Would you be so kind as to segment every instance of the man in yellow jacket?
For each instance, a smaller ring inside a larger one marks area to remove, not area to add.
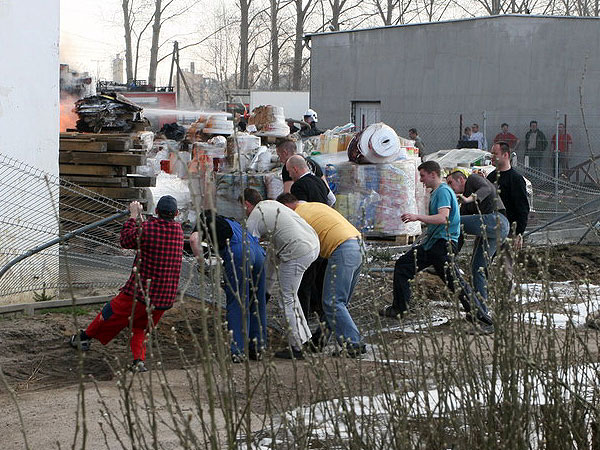
[[[280,195],[277,200],[292,209],[310,225],[314,228],[319,238],[321,250],[319,255],[328,260],[324,278],[322,302],[324,313],[324,335],[317,330],[313,335],[312,341],[317,349],[322,349],[327,342],[331,333],[335,333],[335,337],[348,356],[355,357],[366,352],[366,347],[358,330],[347,308],[349,302],[358,279],[362,264],[362,255],[360,241],[360,232],[340,214],[332,208],[322,203],[306,202],[298,201],[294,195],[289,193]]]

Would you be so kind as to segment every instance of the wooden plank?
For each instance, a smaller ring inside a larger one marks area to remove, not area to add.
[[[133,143],[131,139],[125,139],[121,138],[117,139],[113,138],[107,139],[97,138],[105,143],[106,141],[108,151],[128,151],[133,147]]]
[[[81,223],[92,223],[100,220],[107,217],[112,213],[116,213],[116,210],[112,209],[107,212],[99,212],[77,211],[73,209],[61,208],[59,211],[60,220],[65,221],[69,221]]]
[[[108,147],[106,142],[99,142],[93,141],[86,139],[61,139],[60,142],[60,151],[67,151],[90,152],[106,152]]]
[[[121,188],[99,187],[89,187],[89,189],[99,194],[100,195],[114,199],[119,199],[136,200],[144,198],[146,192],[141,188]]]
[[[60,199],[62,202],[65,198],[70,197],[79,198],[81,204],[94,203],[93,200],[87,199],[86,198],[94,195],[94,193],[101,196],[107,197],[114,200],[138,200],[144,198],[144,188],[112,187],[96,187],[88,186],[84,187],[72,186],[68,187],[62,186],[60,188]],[[77,201],[72,204],[77,204]]]
[[[399,245],[411,245],[420,236],[416,235],[408,235],[404,234],[396,235],[387,235],[376,233],[366,234],[366,239],[370,241],[381,242],[392,242]]]
[[[402,245],[409,245],[413,244],[416,238],[416,236],[403,234],[404,235],[397,235],[395,239],[395,243]]]
[[[61,176],[66,175],[79,175],[102,176],[127,176],[127,167],[112,166],[92,165],[61,164],[60,163],[59,171]]]
[[[156,177],[152,176],[144,176],[136,174],[128,174],[127,177],[133,181],[133,187],[156,187]]]
[[[83,186],[113,187],[129,187],[129,181],[127,177],[110,177],[88,176],[74,176],[66,175],[61,177],[62,178],[73,183]]]
[[[71,138],[67,138],[62,141],[69,142],[75,140],[79,141],[85,139],[89,139],[90,141],[103,142],[107,143],[107,151],[126,151],[133,147],[133,140],[132,136],[127,134],[117,135],[91,134],[83,135],[82,133],[77,139]]]
[[[59,154],[59,163],[92,164],[104,165],[127,166],[135,166],[144,165],[146,162],[146,156],[142,155],[127,153],[106,153],[67,152]]]
[[[115,138],[135,138],[137,133],[105,133],[71,132],[60,132],[60,139],[75,139],[86,138],[100,140],[96,138],[106,139]]]

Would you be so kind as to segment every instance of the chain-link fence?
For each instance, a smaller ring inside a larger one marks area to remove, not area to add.
[[[565,111],[557,108],[545,114],[530,114],[523,112],[508,114],[491,110],[474,113],[459,112],[453,113],[408,113],[401,111],[385,111],[386,115],[394,116],[393,125],[400,135],[407,137],[409,129],[416,128],[424,144],[426,154],[445,149],[467,147],[469,141],[477,140],[475,133],[479,132],[479,148],[490,150],[495,141],[506,141],[517,155],[519,163],[523,166],[536,169],[548,175],[576,183],[600,185],[600,116],[590,114],[582,115],[581,111]]]
[[[0,191],[5,193],[5,207],[0,215],[3,231],[0,237],[0,267],[38,246],[74,230],[107,217],[125,209],[128,205],[104,197],[4,155],[0,155]],[[60,245],[55,245],[26,259],[9,270],[0,280],[0,298],[2,302],[18,300],[20,293],[28,293],[27,300],[31,298],[31,292],[48,290],[49,294],[67,298],[71,292],[81,295],[93,295],[103,288],[112,292],[123,284],[129,275],[134,253],[119,246],[119,234],[124,219],[122,218],[88,231]],[[590,230],[592,237],[597,237],[598,205],[593,201],[600,198],[600,187],[590,182],[576,183],[565,177],[555,178],[543,170],[525,166],[518,162],[518,167],[531,183],[533,194],[529,230],[585,227]],[[207,299],[211,290],[198,285],[194,260],[190,255],[185,255],[181,284],[191,296]],[[442,142],[441,137],[445,136],[446,142],[450,142],[452,132],[458,130],[447,119],[438,130],[439,142],[431,139],[429,143]]]

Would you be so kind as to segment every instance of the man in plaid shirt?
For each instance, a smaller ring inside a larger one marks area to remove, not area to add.
[[[134,360],[131,368],[135,371],[147,371],[144,364],[146,351],[145,336],[151,327],[157,324],[166,309],[170,309],[175,301],[182,263],[183,243],[183,231],[180,224],[174,220],[178,213],[176,199],[168,195],[160,198],[155,211],[158,217],[151,217],[145,222],[139,222],[143,208],[139,202],[132,202],[129,206],[131,216],[122,229],[120,239],[121,247],[129,249],[138,249],[130,277],[117,296],[104,306],[102,310],[85,330],[73,335],[70,340],[70,346],[84,350],[89,350],[92,339],[98,339],[104,346],[109,342],[122,330],[129,325],[133,313],[131,345]]]

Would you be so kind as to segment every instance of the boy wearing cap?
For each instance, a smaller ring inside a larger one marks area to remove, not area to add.
[[[144,364],[146,353],[145,336],[149,329],[156,325],[166,310],[171,308],[175,301],[182,263],[183,245],[183,231],[180,224],[174,220],[178,213],[176,198],[168,195],[161,197],[155,208],[156,215],[143,222],[141,215],[143,208],[139,202],[135,201],[129,204],[130,218],[124,224],[121,232],[120,241],[122,247],[137,250],[130,277],[117,296],[107,303],[87,328],[72,336],[69,342],[72,347],[88,351],[92,339],[96,339],[106,346],[117,334],[131,323],[132,333],[130,344],[134,359],[131,369],[140,372],[147,371]]]

